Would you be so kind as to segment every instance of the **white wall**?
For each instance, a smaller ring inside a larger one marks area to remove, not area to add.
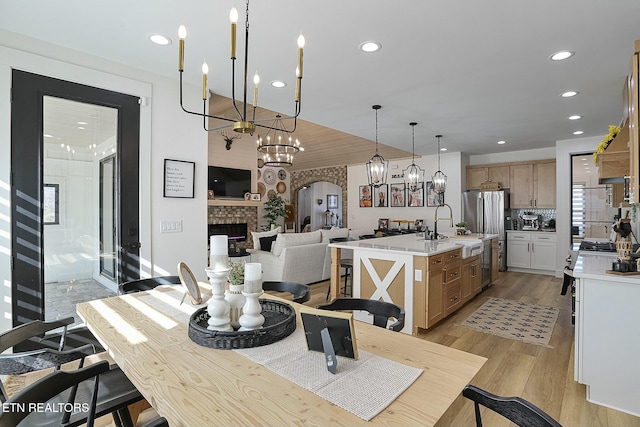
[[[198,279],[205,279],[204,269],[206,265],[206,220],[207,134],[201,129],[201,120],[181,112],[178,103],[178,80],[166,78],[102,59],[4,31],[0,31],[0,129],[0,280],[2,284],[0,308],[2,315],[0,331],[11,327],[10,214],[10,93],[12,68],[142,97],[146,105],[141,106],[140,155],[140,229],[142,276],[176,274],[176,266],[179,261],[187,262]],[[196,161],[195,199],[172,199],[163,197],[163,162],[165,158]],[[160,220],[182,220],[183,233],[160,234]],[[186,86],[185,99],[200,99],[200,87]],[[168,49],[166,55],[173,55]]]
[[[367,184],[366,166],[362,164],[347,167],[348,195],[348,220],[349,228],[361,230],[366,229],[371,232],[375,229],[379,218],[398,219],[406,219],[410,221],[417,219],[423,219],[426,226],[433,230],[435,207],[359,207],[359,186]],[[461,206],[462,176],[461,171],[464,167],[462,164],[463,156],[460,152],[441,154],[441,169],[447,176],[447,186],[445,194],[445,203],[451,206],[453,214],[454,223],[461,221]],[[437,155],[416,158],[415,164],[425,169],[425,181],[431,181],[431,175],[437,171]],[[392,178],[392,175],[400,175],[411,163],[411,159],[396,161],[390,161],[388,183],[403,183],[403,178]],[[445,232],[455,230],[449,227],[449,222],[441,220],[438,224],[438,232]],[[445,208],[438,209],[438,217],[449,217],[449,211]]]
[[[495,153],[483,155],[469,155],[469,165],[480,165],[498,163],[516,162],[525,161],[542,160],[555,158],[556,154],[556,150],[553,146],[549,148],[534,149],[528,150],[515,151],[500,153]]]

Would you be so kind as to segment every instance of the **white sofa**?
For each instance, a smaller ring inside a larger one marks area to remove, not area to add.
[[[330,239],[341,237],[357,237],[362,234],[367,234],[361,231],[342,228],[337,228],[329,230],[320,230],[304,233],[280,233],[278,229],[263,233],[252,232],[254,243],[254,249],[249,249],[251,256],[251,262],[262,263],[263,281],[287,281],[308,284],[330,279],[331,257],[331,252],[328,246]],[[276,236],[270,251],[260,249],[260,237],[272,237]]]

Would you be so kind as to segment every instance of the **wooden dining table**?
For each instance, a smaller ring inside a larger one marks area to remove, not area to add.
[[[149,298],[163,298],[163,293],[176,293],[176,288],[167,288],[79,303],[76,310],[87,326],[127,376],[159,414],[167,419],[171,427],[234,426],[431,426],[435,425],[485,363],[485,358],[411,336],[357,321],[355,327],[358,349],[423,370],[419,377],[388,406],[368,422],[264,367],[235,351],[209,348],[197,344],[188,337],[188,321],[179,321],[149,304]],[[298,328],[302,328],[297,303],[285,301],[297,310]]]

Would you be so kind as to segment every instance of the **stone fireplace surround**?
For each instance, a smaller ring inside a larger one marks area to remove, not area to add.
[[[257,206],[208,206],[208,224],[228,224],[247,223],[247,240],[244,242],[239,242],[237,246],[240,248],[248,249],[252,247],[251,231],[258,231]]]

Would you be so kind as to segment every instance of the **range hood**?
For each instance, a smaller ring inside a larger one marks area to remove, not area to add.
[[[598,172],[599,184],[624,183],[630,172],[630,153],[628,144],[629,142],[629,127],[627,121],[621,127],[620,131],[606,149],[603,153],[598,154]]]

